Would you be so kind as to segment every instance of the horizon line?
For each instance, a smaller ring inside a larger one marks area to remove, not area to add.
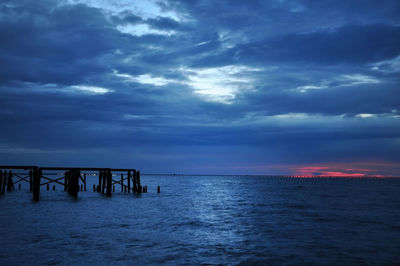
[[[188,174],[166,173],[141,173],[141,175],[152,176],[229,176],[258,177],[272,177],[295,178],[373,178],[377,179],[386,178],[400,178],[400,176],[393,176],[371,175],[282,175],[260,174]]]

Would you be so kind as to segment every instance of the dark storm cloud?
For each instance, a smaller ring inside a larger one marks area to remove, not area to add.
[[[339,3],[336,1],[280,1],[276,0],[260,1],[212,1],[208,0],[198,1],[167,1],[162,3],[165,10],[176,10],[197,19],[202,24],[202,28],[208,30],[218,30],[225,29],[236,31],[240,30],[246,35],[242,37],[253,40],[262,39],[266,36],[283,36],[289,33],[293,34],[295,33],[315,31],[343,26],[351,24],[359,25],[372,24],[398,23],[400,19],[398,15],[399,7],[398,1],[387,1],[381,2],[373,1],[364,1],[361,5],[359,1],[347,1]]]
[[[376,62],[394,58],[400,54],[400,26],[381,25],[351,25],[345,26],[335,29],[308,33],[294,34],[290,34],[283,37],[248,43],[239,45],[231,49],[224,51],[217,55],[212,55],[198,58],[192,62],[192,66],[214,66],[227,64],[244,63],[259,65],[280,63],[323,64],[321,65],[340,64],[362,64]]]
[[[103,74],[110,70],[108,65],[95,62],[99,57],[111,52],[121,43],[129,41],[130,37],[119,33],[109,27],[111,26],[99,10],[82,5],[60,7],[50,6],[42,9],[32,8],[18,5],[10,7],[1,17],[0,32],[2,39],[0,46],[0,59],[5,66],[0,71],[0,77],[1,81],[14,80],[43,83],[57,83],[72,84],[82,82],[89,76]]]
[[[400,33],[397,1],[366,1],[361,4],[356,1],[183,1],[170,1],[158,3],[162,11],[175,12],[176,16],[168,16],[161,12],[147,17],[133,9],[115,11],[114,6],[105,2],[94,7],[87,3],[75,4],[53,1],[1,1],[0,9],[0,121],[7,129],[0,131],[0,158],[11,163],[36,158],[51,163],[57,158],[63,161],[76,163],[80,157],[95,163],[110,162],[116,166],[133,160],[147,167],[157,164],[159,169],[169,169],[184,164],[190,167],[197,165],[227,164],[313,162],[343,160],[399,160],[399,77]],[[232,86],[233,99],[229,102],[211,101],[196,90],[207,85],[218,94]]]
[[[356,0],[352,0],[344,2],[340,2],[332,0],[320,1],[312,1],[303,0],[299,1],[306,9],[316,12],[321,12],[323,17],[327,14],[333,14],[350,17],[368,22],[371,22],[371,20],[378,19],[388,21],[399,22],[398,12],[400,9],[400,2],[393,0],[378,2],[373,0],[369,0],[363,1],[362,5],[360,5],[360,2]]]
[[[362,84],[364,85],[345,87],[335,87],[324,89],[311,90],[304,93],[297,91],[273,90],[266,88],[262,89],[263,92],[246,93],[238,97],[237,102],[250,107],[252,110],[261,112],[268,115],[291,113],[314,113],[328,115],[343,115],[341,114],[353,115],[363,113],[389,113],[393,110],[400,109],[400,104],[396,96],[399,92],[399,88],[392,85],[370,85]]]
[[[259,43],[251,43],[239,46],[231,52],[238,61],[255,61],[264,60],[268,62],[277,61],[301,62],[323,64],[353,63],[358,64],[381,61],[395,57],[400,54],[400,27],[388,25],[366,25],[360,26],[350,25],[338,28],[330,31],[326,31],[300,34],[293,34],[274,40],[269,40]]]

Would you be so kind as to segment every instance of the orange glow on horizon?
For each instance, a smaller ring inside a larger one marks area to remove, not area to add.
[[[305,164],[289,164],[281,163],[277,164],[259,163],[236,164],[211,165],[203,166],[202,169],[207,169],[211,172],[218,171],[223,171],[227,173],[240,174],[249,174],[279,176],[307,178],[317,177],[360,178],[381,178],[400,177],[400,163],[394,162],[384,162],[380,161],[368,162],[359,162],[325,162]]]
[[[296,176],[303,177],[311,176],[318,177],[355,177],[359,178],[366,177],[382,178],[386,176],[379,173],[378,174],[378,170],[370,169],[364,167],[362,168],[344,166],[339,164],[334,164],[326,166],[327,165],[321,166],[301,166],[295,167],[294,171]]]

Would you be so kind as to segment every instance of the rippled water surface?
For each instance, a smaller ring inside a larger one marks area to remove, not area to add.
[[[142,183],[148,186],[148,193],[137,196],[115,192],[110,199],[91,191],[79,193],[79,198],[75,201],[59,188],[55,191],[42,191],[40,203],[33,203],[25,183],[22,190],[9,193],[0,198],[0,265],[83,264],[112,265],[177,264],[336,264],[400,264],[400,179],[303,179],[217,176],[213,177],[180,177],[142,176]],[[156,193],[156,185],[161,185],[161,194]]]

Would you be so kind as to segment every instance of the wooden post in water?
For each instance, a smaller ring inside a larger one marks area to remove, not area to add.
[[[12,171],[10,171],[8,175],[7,188],[8,193],[10,191],[14,191],[14,186],[12,176]]]
[[[133,179],[132,177],[133,181],[133,190],[136,194],[138,192],[137,185],[137,173],[135,169],[133,172]]]
[[[46,187],[47,189],[48,192],[49,190],[50,185],[48,183]]]
[[[39,201],[40,195],[40,181],[42,173],[42,171],[40,169],[36,168],[33,171],[33,200],[35,201]]]
[[[3,187],[5,187],[7,177],[7,173],[5,170],[4,173],[1,171],[0,172],[0,195],[4,195],[4,191]]]
[[[67,190],[70,195],[72,190],[71,185],[72,184],[71,177],[71,171],[66,171],[65,176],[67,178],[66,182],[67,186]]]
[[[111,170],[107,170],[106,174],[107,180],[107,188],[106,195],[109,197],[111,197],[112,185],[112,175]]]
[[[97,185],[93,184],[93,192],[97,191],[96,190],[96,186]]]
[[[101,181],[103,182],[102,185],[102,194],[106,193],[105,192],[106,183],[107,173],[105,170],[103,170],[102,177],[103,180]]]
[[[73,194],[74,198],[77,198],[78,194],[78,193],[80,190],[80,178],[81,174],[80,170],[76,170],[74,174],[74,193],[76,194]]]
[[[98,183],[97,192],[100,192],[101,188],[102,173],[102,170],[100,170],[98,176],[98,180],[99,178]]]
[[[29,172],[29,178],[30,192],[32,192],[32,184],[33,186],[32,182],[33,176],[33,172],[31,169]]]
[[[84,182],[83,180],[84,184],[84,191],[88,190],[86,188],[86,173],[84,173]]]
[[[53,185],[53,191],[55,191],[55,185]]]
[[[64,191],[67,191],[68,185],[68,181],[69,171],[65,171],[64,176]]]
[[[5,194],[5,190],[7,182],[7,171],[4,171],[3,176],[3,183],[1,188],[0,186],[0,191],[3,196]]]
[[[72,184],[73,183],[72,180],[72,174],[74,174],[70,172],[72,171],[68,171],[66,174],[67,178],[67,190],[70,195],[72,195],[73,191]]]
[[[3,173],[0,169],[0,195],[2,195],[2,190],[1,187],[2,189],[3,177]]]
[[[123,192],[123,173],[121,173],[121,192]]]
[[[21,184],[19,184],[18,187],[19,190],[21,190]]]
[[[11,170],[9,174],[11,181],[11,188],[13,192],[15,189],[12,177],[13,175]]]
[[[157,193],[160,193],[160,186],[158,186],[157,189]]]
[[[0,171],[0,195],[4,195],[5,188],[7,176],[7,172],[5,170],[4,173]]]
[[[137,171],[137,177],[138,191],[140,194],[142,191],[142,189],[140,181],[140,171]]]
[[[70,194],[71,195],[75,198],[77,198],[79,189],[79,184],[80,170],[77,170],[73,169],[75,170],[70,170],[68,186],[68,190]]]
[[[130,185],[131,177],[131,173],[132,172],[128,171],[128,193],[130,193],[130,189],[131,189]]]

